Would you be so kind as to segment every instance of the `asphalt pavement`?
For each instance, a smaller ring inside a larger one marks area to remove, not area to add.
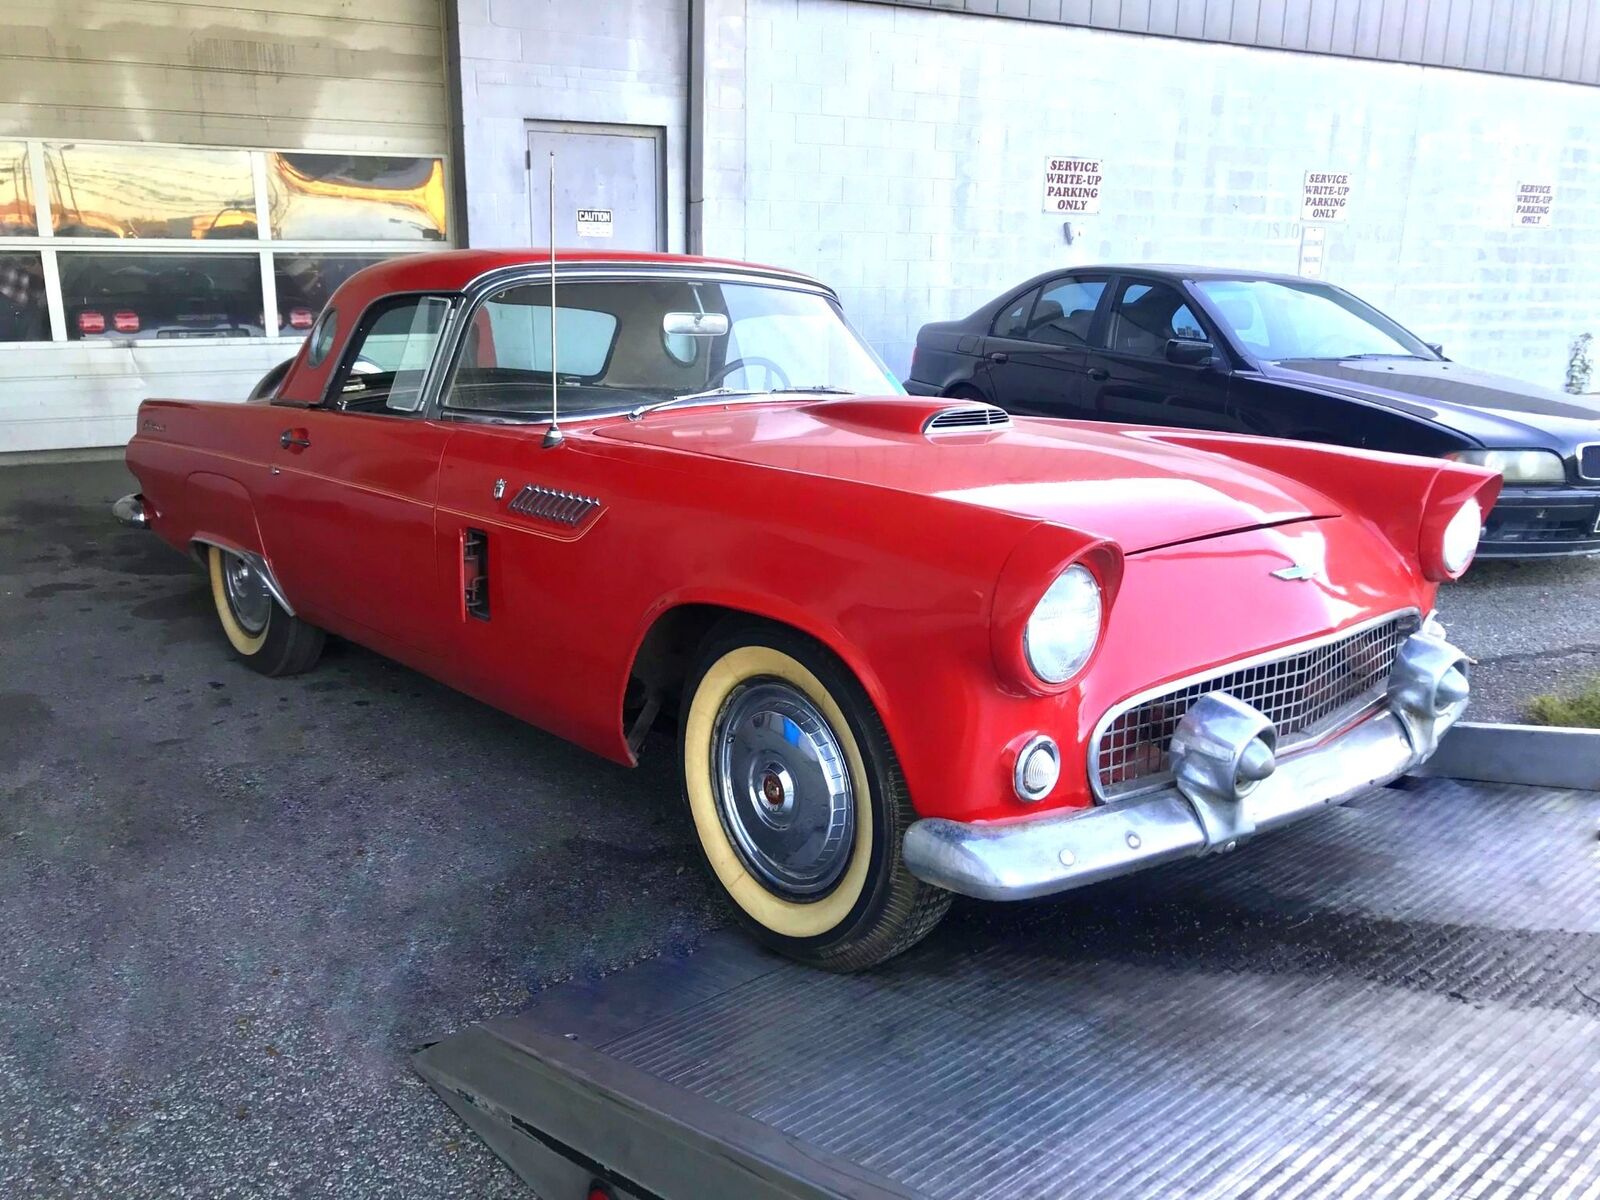
[[[118,463],[0,467],[0,991],[0,1196],[519,1196],[517,1181],[432,1096],[407,1066],[412,1050],[463,1025],[517,1009],[548,983],[602,973],[699,939],[726,916],[698,869],[677,793],[670,740],[657,738],[638,771],[611,765],[361,649],[336,641],[311,675],[265,680],[231,658],[198,570],[153,537],[112,524],[107,505],[133,485]],[[1486,566],[1446,592],[1440,608],[1456,642],[1479,657],[1477,718],[1514,718],[1527,697],[1600,669],[1600,561]]]

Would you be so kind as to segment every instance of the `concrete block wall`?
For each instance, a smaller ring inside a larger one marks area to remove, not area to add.
[[[667,220],[670,250],[685,250],[689,45],[688,0],[456,0],[461,50],[461,109],[470,243],[475,246],[543,245],[549,237],[532,229],[524,154],[527,121],[548,120],[652,126],[666,129]]]
[[[838,286],[851,317],[897,371],[905,371],[919,324],[965,313],[1010,283],[1047,268],[1099,261],[1182,261],[1288,271],[1299,267],[1301,181],[1306,170],[1349,171],[1355,178],[1348,222],[1327,226],[1326,278],[1351,288],[1466,363],[1559,387],[1571,337],[1600,325],[1600,88],[1433,68],[1204,43],[839,0],[704,0],[716,82],[705,103],[704,249],[803,268]],[[1104,160],[1101,212],[1068,220],[1042,211],[1044,165],[1052,154]],[[1512,192],[1519,181],[1554,182],[1558,193],[1551,227],[1519,230],[1511,224]]]

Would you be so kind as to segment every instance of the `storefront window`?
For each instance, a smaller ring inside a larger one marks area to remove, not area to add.
[[[82,143],[46,143],[45,157],[54,232],[61,237],[216,239],[256,238],[257,232],[254,183],[249,151]]]
[[[29,159],[27,143],[0,140],[0,236],[34,236],[38,233],[35,203],[29,181]]]
[[[280,334],[287,336],[306,333],[335,290],[350,276],[365,267],[385,260],[383,255],[327,255],[278,253],[274,257],[274,270],[280,319]]]
[[[186,339],[264,336],[260,259],[256,254],[63,252],[58,255],[67,330],[69,340]]]
[[[443,162],[437,158],[388,157],[284,152],[267,155],[268,190],[273,236],[282,240],[310,240],[375,241],[398,240],[444,241],[447,237]]]
[[[36,253],[0,254],[0,342],[33,341],[49,340],[50,332],[41,255]]]

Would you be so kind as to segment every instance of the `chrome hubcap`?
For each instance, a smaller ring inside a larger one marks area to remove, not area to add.
[[[263,577],[248,561],[236,555],[224,552],[222,569],[224,585],[230,610],[235,620],[247,634],[255,635],[264,630],[270,618],[272,599]]]
[[[724,701],[713,728],[713,772],[721,821],[744,865],[770,890],[796,900],[817,899],[838,881],[848,862],[854,839],[854,796],[848,768],[838,740],[817,708],[798,690],[777,680],[757,680],[740,685]]]

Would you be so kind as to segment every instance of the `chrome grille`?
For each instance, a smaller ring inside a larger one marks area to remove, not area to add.
[[[933,415],[924,425],[924,433],[977,431],[1010,424],[1010,416],[1002,409],[989,405],[945,409]]]
[[[1137,700],[1104,722],[1094,745],[1093,767],[1097,792],[1104,800],[1162,785],[1170,779],[1167,749],[1172,736],[1189,707],[1204,695],[1220,690],[1256,708],[1275,724],[1281,751],[1316,735],[1355,712],[1382,691],[1403,641],[1421,625],[1416,615],[1409,612],[1278,657],[1221,670],[1202,678],[1186,681],[1158,695]]]
[[[1592,443],[1580,447],[1578,454],[1578,471],[1580,476],[1589,480],[1600,480],[1600,443]]]
[[[568,528],[576,528],[593,512],[599,508],[599,500],[572,493],[529,484],[524,486],[507,507],[510,512],[547,521]]]

